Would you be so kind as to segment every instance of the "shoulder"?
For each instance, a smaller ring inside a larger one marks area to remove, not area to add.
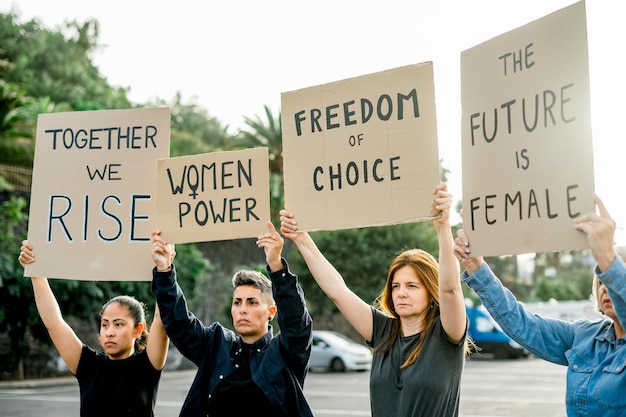
[[[90,361],[91,362],[100,361],[104,360],[106,356],[103,352],[99,352],[88,346],[83,344],[79,363],[84,362]]]
[[[373,319],[373,328],[372,343],[376,344],[383,338],[389,335],[398,321],[396,318],[389,316],[376,308],[372,307],[371,306],[371,310]]]
[[[603,316],[595,320],[583,319],[577,320],[570,323],[574,328],[574,333],[578,335],[585,335],[585,337],[589,337],[600,336],[606,333],[613,325],[611,320]]]
[[[88,346],[83,344],[83,346],[81,354],[76,372],[76,377],[86,373],[90,373],[96,368],[102,365],[106,359],[106,355],[104,353],[95,351],[95,350]]]

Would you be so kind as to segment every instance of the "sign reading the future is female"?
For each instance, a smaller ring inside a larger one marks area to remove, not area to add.
[[[579,2],[461,53],[462,89],[463,227],[469,236],[473,254],[477,256],[491,256],[538,252],[581,249],[587,247],[585,235],[573,229],[573,218],[594,210],[593,196],[594,184],[593,154],[590,121],[590,96],[585,8],[584,2]]]
[[[430,61],[281,94],[285,207],[295,215],[300,231],[344,229],[409,222],[430,219],[430,210],[434,189],[440,180],[434,91],[433,66]]]

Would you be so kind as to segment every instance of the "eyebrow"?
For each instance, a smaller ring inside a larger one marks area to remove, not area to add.
[[[248,301],[252,301],[257,300],[255,301],[260,301],[260,299],[256,297],[249,297],[244,300]],[[240,297],[236,297],[235,296],[234,301],[241,301],[244,299]]]

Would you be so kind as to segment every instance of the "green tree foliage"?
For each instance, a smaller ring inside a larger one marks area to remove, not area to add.
[[[229,328],[232,322],[230,315],[230,307],[232,303],[232,292],[231,275],[226,274],[214,263],[207,261],[203,256],[200,250],[194,244],[194,255],[200,259],[205,259],[205,263],[202,269],[196,272],[190,271],[178,271],[179,283],[185,294],[188,300],[190,310],[207,325],[217,320]],[[176,262],[177,270],[181,262]]]
[[[534,301],[547,301],[551,299],[562,300],[579,300],[588,299],[591,293],[593,274],[593,269],[595,262],[588,251],[571,251],[567,252],[537,254],[537,259],[535,263],[535,271],[536,283],[529,298]]]
[[[92,56],[98,49],[97,39],[99,34],[99,27],[97,21],[91,20],[81,23],[74,21],[65,23],[64,26],[55,31],[44,28],[37,19],[20,24],[17,13],[0,14],[0,60],[10,63],[4,70],[3,78],[8,82],[16,84],[25,89],[27,95],[33,97],[48,97],[53,103],[68,103],[72,110],[84,110],[130,108],[131,104],[127,98],[127,89],[111,87],[92,62]]]
[[[23,167],[31,168],[34,151],[34,139],[35,123],[36,117],[28,110],[32,108],[34,103],[33,99],[26,96],[25,91],[14,83],[9,83],[4,80],[0,79],[0,163],[5,164],[10,164]]]
[[[496,275],[500,278],[506,288],[507,287],[519,300],[525,300],[528,298],[530,289],[530,282],[520,277],[518,265],[518,257],[514,255],[512,256],[488,257],[485,260]]]
[[[170,107],[171,111],[170,157],[172,157],[222,151],[235,149],[237,145],[237,139],[229,133],[228,126],[224,126],[218,119],[210,116],[206,110],[194,103],[184,104],[179,92],[170,103],[163,100],[157,100],[147,105],[147,107]]]
[[[17,259],[16,248],[19,253],[20,242],[25,238],[26,204],[25,199],[15,197],[0,203],[0,332],[9,334],[9,344],[0,349],[0,356],[6,359],[0,362],[1,371],[6,373],[6,366],[13,366],[12,372],[19,377],[24,377],[24,359],[30,355],[30,347],[26,342],[26,331],[34,324],[32,290],[30,290],[30,280],[23,277],[23,269]]]

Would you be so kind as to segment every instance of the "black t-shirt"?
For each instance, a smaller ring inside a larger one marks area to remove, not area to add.
[[[211,397],[209,404],[209,417],[232,417],[235,410],[238,415],[249,417],[272,417],[276,415],[267,397],[252,379],[250,364],[250,354],[251,346],[242,342],[242,346],[241,350],[235,353],[237,370],[223,379],[217,386]]]
[[[115,416],[154,417],[153,409],[156,399],[161,372],[152,366],[145,350],[128,358],[120,360],[111,360],[105,353],[98,353],[84,345],[76,374],[79,383],[81,400],[80,415],[84,417]]]

